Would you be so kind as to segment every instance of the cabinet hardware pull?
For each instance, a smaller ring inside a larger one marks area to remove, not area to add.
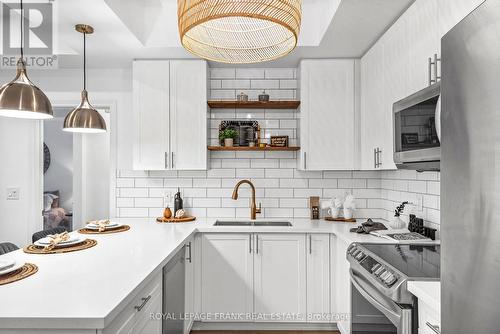
[[[312,236],[313,235],[309,234],[309,254],[312,254]]]
[[[429,322],[426,322],[426,324],[431,330],[437,334],[440,334],[441,333],[440,328],[438,325],[433,325]]]
[[[255,235],[256,241],[256,249],[255,247],[256,254],[259,254],[259,239],[258,235]]]
[[[374,148],[374,168],[376,169],[378,167],[377,162],[377,150],[378,149]]]
[[[308,169],[307,168],[306,151],[305,153],[304,151],[304,170]]]
[[[185,246],[187,247],[189,251],[188,252],[188,257],[185,259],[190,263],[192,263],[192,251],[191,242],[190,242]]]
[[[172,150],[171,155],[171,168],[174,169],[174,153]]]
[[[429,86],[433,84],[432,73],[432,59],[430,58],[428,58],[428,74]]]
[[[434,82],[437,83],[441,78],[442,77],[438,75],[438,62],[442,61],[441,60],[436,53],[435,55],[434,53]]]
[[[151,298],[151,295],[146,296],[148,297],[143,297],[142,300],[142,304],[139,306],[135,306],[134,308],[139,312],[140,312]]]
[[[164,165],[165,169],[168,169],[168,163],[169,165],[168,160],[168,156],[169,158],[168,152],[165,152],[164,161]]]
[[[252,236],[253,235],[249,234],[249,253],[252,253]]]
[[[381,156],[382,150],[381,152],[380,148],[377,148],[377,167],[380,167],[382,164],[381,160]]]

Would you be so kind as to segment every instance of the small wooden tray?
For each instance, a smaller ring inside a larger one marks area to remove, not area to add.
[[[25,263],[22,267],[10,273],[3,275],[0,276],[0,285],[8,284],[25,278],[30,276],[34,274],[38,271],[38,267],[34,264],[30,263]]]
[[[109,234],[118,233],[122,232],[127,231],[131,228],[130,227],[129,225],[122,225],[116,228],[107,229],[103,231],[99,232],[100,231],[86,228],[79,229],[78,232],[82,234]]]
[[[166,219],[168,218],[160,217],[156,218],[156,221],[160,223],[179,223],[190,222],[196,220],[196,217],[192,216],[186,216],[182,218],[172,218]]]
[[[336,218],[328,217],[323,218],[327,221],[331,221],[346,222],[356,222],[356,219],[354,218],[348,219],[341,217]]]
[[[93,247],[97,245],[97,241],[93,239],[87,239],[82,242],[78,244],[65,247],[61,247],[55,248],[51,250],[46,250],[42,247],[36,246],[33,244],[27,246],[23,248],[23,252],[30,254],[50,254],[65,253],[77,251],[87,249]]]

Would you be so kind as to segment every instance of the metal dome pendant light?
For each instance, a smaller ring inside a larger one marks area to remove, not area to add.
[[[94,107],[88,102],[88,94],[86,90],[86,35],[95,32],[92,26],[81,24],[75,25],[75,30],[83,34],[84,46],[83,79],[83,89],[81,93],[81,103],[65,117],[63,130],[68,132],[85,133],[102,133],[106,132],[106,124],[104,119]]]
[[[302,10],[302,0],[178,0],[178,23],[181,43],[186,50],[196,55],[209,60],[226,63],[254,63],[272,60],[285,56],[296,47],[300,30]]]
[[[35,119],[48,119],[53,118],[53,112],[51,103],[45,94],[29,80],[26,71],[26,64],[24,60],[24,51],[23,47],[24,41],[24,24],[23,1],[20,1],[21,18],[20,57],[17,63],[17,73],[15,78],[10,82],[0,87],[0,116],[16,118]]]

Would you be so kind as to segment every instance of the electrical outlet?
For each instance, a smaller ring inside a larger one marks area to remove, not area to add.
[[[11,188],[7,188],[7,200],[19,200],[19,198],[20,188],[16,187],[9,187]]]

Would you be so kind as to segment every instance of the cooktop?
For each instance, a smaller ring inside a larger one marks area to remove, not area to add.
[[[393,267],[407,276],[410,280],[419,278],[436,279],[440,279],[440,246],[427,244],[423,245],[415,244],[363,244],[362,246],[370,252],[377,256],[387,264]]]

